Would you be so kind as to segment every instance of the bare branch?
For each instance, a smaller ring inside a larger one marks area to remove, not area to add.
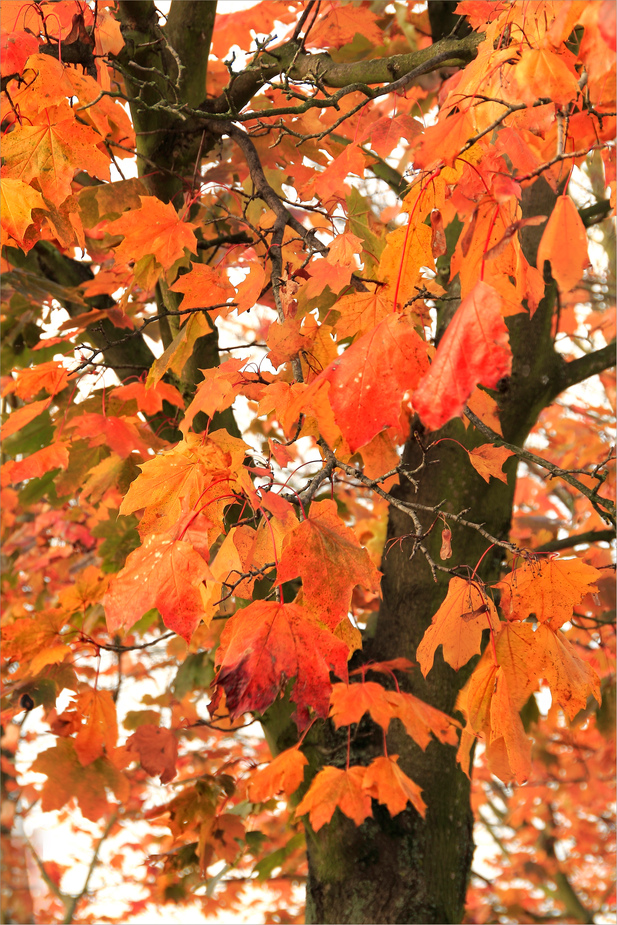
[[[466,406],[465,415],[476,428],[498,446],[503,446],[524,461],[538,465],[550,473],[552,477],[559,477],[572,486],[589,500],[592,505],[605,521],[614,524],[616,520],[615,504],[609,499],[599,496],[596,488],[591,489],[582,483],[568,472],[556,465],[525,449],[505,441],[503,437],[490,428]]]

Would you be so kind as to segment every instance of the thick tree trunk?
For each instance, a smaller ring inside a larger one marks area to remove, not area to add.
[[[317,833],[308,831],[309,879],[307,889],[307,922],[342,923],[452,923],[461,921],[473,848],[469,781],[456,764],[456,749],[432,741],[424,753],[407,735],[398,721],[392,723],[386,740],[389,754],[398,754],[401,767],[421,788],[428,808],[424,819],[412,808],[392,817],[374,801],[374,817],[358,828],[337,812],[331,824]],[[417,646],[446,593],[449,576],[439,574],[437,582],[420,551],[409,561],[412,540],[390,543],[383,561],[383,600],[373,637],[365,642],[365,660],[382,660],[403,656],[415,661]],[[427,466],[417,494],[409,482],[396,490],[400,499],[432,506],[448,497],[453,511],[473,507],[474,519],[485,524],[487,530],[499,538],[507,538],[513,499],[514,469],[511,465],[508,484],[492,479],[488,487],[471,467],[462,448],[452,442],[444,442],[428,453],[427,461],[440,461]],[[453,713],[458,692],[467,678],[471,665],[456,672],[445,664],[438,649],[434,667],[425,681],[417,667],[399,685],[448,713]],[[454,528],[452,540],[454,557],[447,563],[475,565],[489,545],[484,537],[470,529]],[[382,735],[366,717],[361,723],[349,763],[365,764],[383,752]],[[415,532],[410,517],[394,507],[390,511],[388,541]],[[484,558],[480,573],[485,582],[497,580],[502,550],[496,549]],[[448,433],[469,446],[484,442],[457,422],[435,437]],[[426,543],[435,561],[439,563],[440,527],[436,527]],[[408,443],[405,461],[414,469],[421,457],[415,438]],[[423,515],[423,523],[429,527],[434,515]]]
[[[387,737],[388,754],[398,754],[400,767],[422,788],[427,811],[424,819],[411,807],[394,817],[373,800],[373,817],[358,828],[337,810],[330,825],[315,833],[307,825],[308,871],[306,923],[454,923],[462,920],[473,851],[473,816],[470,804],[470,782],[457,765],[455,749],[432,740],[424,753],[406,734],[400,722],[392,722]],[[416,531],[409,515],[391,506],[386,551],[381,566],[383,599],[373,632],[365,640],[362,661],[378,661],[403,656],[415,662],[416,648],[445,596],[450,576],[439,572],[435,580],[421,550],[409,559],[413,541],[404,537]],[[508,538],[512,513],[517,460],[513,455],[505,464],[508,484],[492,477],[488,484],[474,471],[463,449],[450,439],[429,448],[417,491],[406,479],[394,493],[402,500],[432,507],[447,499],[447,510],[456,514],[469,509],[466,517],[502,541]],[[563,387],[563,359],[554,351],[552,337],[554,291],[552,285],[532,319],[525,312],[508,319],[513,357],[512,374],[499,397],[502,427],[505,439],[522,446],[539,413]],[[399,682],[403,689],[453,715],[457,696],[472,671],[475,659],[457,672],[444,662],[439,647],[432,670],[424,680],[418,667]],[[481,560],[476,576],[490,585],[499,579],[504,551],[473,529],[452,525],[452,558],[445,564],[467,566],[469,575]],[[381,731],[365,716],[351,745],[350,764],[366,764],[384,752]],[[434,445],[442,437],[451,437],[470,449],[487,441],[483,435],[456,419],[439,432],[419,438]],[[347,746],[329,730],[324,731],[319,747],[327,752],[332,763],[332,748],[344,764]],[[411,471],[423,461],[418,441],[412,432],[402,460]],[[434,561],[439,563],[441,530],[438,524],[424,542]],[[535,263],[536,239],[528,241],[528,258]],[[434,514],[420,514],[425,530],[431,525]],[[525,214],[533,213],[534,197],[528,194]],[[544,182],[534,186],[540,199],[546,192]]]

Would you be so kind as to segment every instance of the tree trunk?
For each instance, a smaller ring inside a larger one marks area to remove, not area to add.
[[[470,782],[457,764],[455,748],[431,741],[424,752],[409,738],[398,720],[391,723],[387,738],[388,754],[397,754],[403,771],[422,788],[427,810],[424,819],[411,807],[394,817],[373,800],[373,817],[358,828],[337,810],[331,824],[314,833],[307,824],[308,870],[306,923],[454,923],[462,921],[473,852],[473,815],[470,804]],[[447,499],[450,513],[470,511],[465,516],[497,539],[508,540],[513,506],[517,459],[513,456],[504,464],[508,484],[492,477],[488,484],[474,471],[461,445],[471,449],[487,441],[481,433],[457,420],[432,435],[411,432],[402,461],[411,472],[422,463],[421,443],[430,444],[417,489],[407,480],[392,492],[405,502],[432,507]],[[382,572],[382,603],[372,632],[368,631],[361,657],[363,663],[405,657],[415,662],[417,647],[446,594],[450,576],[438,571],[435,579],[420,549],[412,557],[414,525],[409,515],[391,505]],[[504,439],[522,445],[540,412],[562,389],[563,359],[554,351],[552,337],[554,291],[552,285],[531,320],[526,312],[508,319],[513,358],[512,373],[498,397]],[[457,696],[477,662],[475,658],[456,673],[443,659],[440,647],[426,680],[416,666],[399,686],[447,713],[454,714]],[[447,567],[464,566],[459,573],[465,578],[477,566],[477,576],[489,585],[499,580],[504,553],[474,529],[452,524],[452,556]],[[366,764],[383,753],[382,731],[365,715],[351,744],[350,765]],[[316,751],[338,749],[344,763],[347,750],[331,729],[324,733]],[[440,563],[441,530],[438,523],[424,542],[434,562]],[[529,238],[527,257],[534,264],[538,238]],[[419,513],[425,531],[430,527],[435,515]],[[524,212],[533,214],[535,197],[528,194]],[[533,186],[540,199],[547,194],[543,180]]]

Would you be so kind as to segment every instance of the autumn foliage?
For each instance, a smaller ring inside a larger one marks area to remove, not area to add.
[[[413,3],[258,2],[249,9],[215,14],[215,4],[173,1],[168,18],[147,1],[2,3],[3,487],[3,878],[8,921],[128,921],[156,905],[197,903],[203,915],[238,915],[260,885],[267,921],[302,921],[298,889],[306,878],[305,829],[316,847],[325,832],[405,820],[429,835],[434,811],[423,762],[440,754],[469,794],[479,830],[498,846],[489,877],[474,868],[467,893],[467,922],[606,921],[616,904],[611,882],[615,670],[609,544],[614,524],[614,379],[615,13],[612,2],[460,2],[442,38],[430,13]],[[89,841],[82,886],[74,889],[35,831],[47,812]],[[393,591],[407,574],[414,588],[391,623]],[[116,910],[106,906],[115,887],[129,879]],[[463,898],[470,860],[461,862]]]

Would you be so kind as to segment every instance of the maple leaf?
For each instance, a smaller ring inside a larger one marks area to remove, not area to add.
[[[217,660],[220,670],[216,679],[217,691],[211,708],[216,709],[223,689],[226,696],[226,705],[232,719],[248,711],[264,712],[276,699],[288,680],[295,678],[291,699],[295,702],[298,727],[303,728],[309,723],[309,708],[322,717],[327,716],[330,690],[329,672],[333,671],[339,677],[347,678],[348,647],[306,608],[293,604],[255,601],[247,607],[237,612],[226,624],[217,653]]]
[[[190,433],[172,449],[157,456],[140,465],[141,473],[131,484],[120,506],[120,514],[128,514],[143,508],[145,512],[140,525],[142,533],[150,532],[155,526],[158,532],[169,532],[176,526],[182,514],[182,506],[193,508],[208,487],[208,512],[211,518],[215,508],[213,504],[218,496],[228,496],[235,474],[241,466],[247,446],[243,441],[231,436],[224,429],[212,433],[206,438]]]
[[[417,168],[430,167],[437,163],[442,163],[451,166],[469,140],[475,135],[474,125],[470,110],[452,114],[426,129],[420,138],[413,162]]]
[[[337,235],[330,242],[326,261],[334,266],[339,265],[343,267],[349,267],[353,268],[355,265],[355,255],[360,254],[362,249],[362,239],[351,233],[348,232],[343,234]]]
[[[129,797],[129,782],[125,775],[120,771],[104,755],[85,767],[79,760],[73,739],[61,738],[56,745],[39,754],[31,766],[38,773],[46,775],[47,779],[42,788],[42,808],[44,812],[60,809],[74,797],[85,818],[95,822],[109,812],[111,808],[106,796],[106,789],[112,790],[118,801],[122,803]]]
[[[51,399],[45,399],[34,402],[12,411],[8,418],[2,425],[2,437],[5,439],[26,426],[45,411],[51,405]]]
[[[85,412],[66,423],[65,427],[72,430],[76,436],[82,437],[89,441],[90,446],[108,444],[112,451],[124,458],[131,456],[136,449],[143,458],[149,456],[148,445],[140,434],[137,426],[139,419],[135,417],[135,423],[126,418],[102,414]]]
[[[79,170],[84,170],[102,180],[109,180],[109,160],[97,147],[102,138],[89,127],[78,123],[67,103],[62,104],[45,110],[45,121],[41,124],[16,126],[3,140],[3,177],[22,180],[26,183],[36,179],[45,198],[58,205],[70,195],[73,176]]]
[[[116,744],[118,731],[117,727],[116,708],[110,691],[93,689],[89,688],[79,693],[75,710],[86,717],[86,722],[80,728],[74,741],[75,751],[81,764],[85,766],[90,764],[102,755],[105,747],[108,753],[112,752]]]
[[[294,747],[286,750],[277,755],[267,766],[253,773],[248,785],[248,797],[254,803],[262,803],[271,799],[281,792],[288,796],[295,792],[303,781],[305,767],[308,763],[308,759],[298,748]]]
[[[247,264],[249,271],[242,282],[236,286],[236,294],[234,300],[237,305],[237,311],[238,315],[251,309],[258,301],[266,285],[266,274],[262,265],[255,261],[249,261]]]
[[[388,116],[378,119],[367,127],[362,137],[363,143],[369,138],[371,150],[376,152],[380,157],[384,157],[392,152],[393,148],[397,145],[401,137],[405,137],[408,142],[412,142],[422,129],[421,122],[404,113],[393,117]]]
[[[215,413],[230,407],[238,394],[245,384],[247,378],[239,371],[246,363],[242,360],[232,358],[214,368],[202,370],[203,381],[199,383],[194,397],[186,410],[185,414],[180,426],[182,433],[186,436],[193,422],[195,415],[202,412],[211,418]]]
[[[503,669],[488,659],[483,659],[459,695],[456,706],[467,718],[468,725],[463,732],[458,757],[465,773],[469,774],[469,750],[475,736],[480,734],[485,739],[489,764],[492,771],[504,781],[514,778],[521,784],[528,778],[531,767],[530,755],[531,743],[525,733],[519,714],[520,706],[516,707],[511,698],[511,689]]]
[[[354,268],[353,264],[345,266],[332,263],[325,259],[312,260],[307,269],[310,278],[302,288],[302,296],[308,301],[314,299],[322,293],[327,286],[334,293],[338,293],[349,284]]]
[[[279,582],[286,582],[298,576],[302,577],[305,600],[319,615],[322,620],[333,629],[347,613],[352,591],[357,584],[376,592],[379,588],[380,574],[372,562],[367,552],[358,542],[352,530],[344,525],[338,515],[335,501],[326,500],[312,503],[308,517],[288,534],[283,544],[283,552],[279,562],[277,574]]]
[[[576,653],[575,649],[562,632],[545,624],[537,628],[536,635],[537,645],[541,648],[543,656],[542,673],[551,690],[554,701],[560,705],[570,720],[573,720],[578,712],[585,709],[589,697],[593,696],[597,702],[601,704],[600,682],[596,673],[590,665]]]
[[[442,644],[444,660],[456,670],[468,662],[471,657],[480,652],[483,631],[491,626],[494,631],[499,629],[499,619],[493,601],[479,590],[478,586],[455,576],[450,581],[446,598],[438,610],[418,647],[416,655],[424,677],[431,670],[436,649]]]
[[[142,257],[153,256],[163,269],[167,270],[184,255],[184,248],[196,254],[197,247],[194,230],[196,226],[181,219],[171,203],[163,203],[158,198],[150,196],[140,196],[141,207],[127,212],[118,219],[107,224],[106,231],[110,234],[124,236],[124,240],[114,248],[116,261],[120,264],[128,264],[139,261]]]
[[[63,589],[58,596],[59,605],[65,613],[84,612],[87,607],[101,600],[107,588],[109,578],[103,574],[97,566],[87,566],[78,573],[73,584]]]
[[[338,48],[353,41],[355,35],[359,33],[373,46],[383,44],[382,30],[377,26],[377,15],[366,7],[348,7],[344,5],[332,4],[330,10],[321,18],[311,32],[309,45],[321,47],[331,47]]]
[[[377,289],[375,292],[359,293],[344,296],[335,303],[335,310],[340,313],[341,317],[336,323],[336,331],[339,339],[343,339],[368,332],[374,328],[392,312],[390,303],[384,300]]]
[[[492,444],[485,444],[468,451],[470,461],[476,470],[486,482],[489,482],[491,476],[500,479],[502,482],[507,483],[507,476],[502,470],[504,462],[514,453],[504,447],[498,447]]]
[[[166,534],[149,534],[142,546],[130,553],[124,568],[112,579],[103,601],[106,613],[108,630],[113,633],[124,627],[130,627],[147,611],[153,607],[157,607],[166,626],[188,641],[202,618],[204,610],[198,586],[206,579],[212,577],[208,564],[194,549],[191,544],[181,540],[173,540]]]
[[[0,212],[2,229],[20,245],[24,251],[30,250],[30,246],[24,244],[24,238],[27,230],[34,220],[32,216],[32,209],[45,209],[45,204],[41,193],[20,179],[11,179],[7,177],[2,180],[0,191]]]
[[[313,385],[316,390],[322,382],[330,382],[329,399],[336,421],[353,452],[368,443],[380,432],[390,426],[400,427],[401,403],[407,392],[412,392],[428,369],[426,346],[406,317],[395,314],[391,314],[360,338],[318,376]]]
[[[29,56],[38,52],[39,45],[35,36],[21,31],[4,32],[0,40],[0,73],[3,77],[21,73]]]
[[[444,713],[410,694],[385,690],[381,685],[374,682],[364,682],[359,685],[334,684],[331,695],[331,716],[336,728],[358,722],[366,712],[370,713],[372,719],[387,733],[391,719],[397,718],[401,720],[407,732],[424,751],[430,740],[432,734],[440,741],[455,745],[458,740],[456,732],[458,724]]]
[[[41,449],[20,460],[6,462],[1,469],[1,482],[2,486],[19,483],[27,479],[37,478],[54,469],[67,469],[69,462],[69,455],[67,447],[62,444],[55,443]]]
[[[10,381],[3,390],[2,394],[14,393],[23,400],[27,400],[35,396],[41,391],[45,391],[52,396],[64,389],[68,382],[68,372],[60,362],[50,361],[36,366],[19,370],[16,379]]]
[[[387,732],[391,720],[396,715],[392,704],[388,699],[386,689],[380,684],[371,681],[350,685],[338,683],[333,686],[330,700],[331,704],[330,715],[337,729],[344,725],[357,724],[366,712],[370,713],[372,719]]]
[[[184,400],[178,390],[173,386],[164,382],[159,382],[151,388],[147,388],[145,384],[140,381],[117,387],[113,392],[113,397],[127,402],[133,399],[137,401],[138,410],[148,415],[154,415],[161,412],[164,400],[177,407],[184,409]]]
[[[425,817],[427,807],[421,795],[422,791],[420,787],[403,772],[398,763],[398,755],[392,755],[375,758],[366,769],[362,785],[367,792],[381,803],[386,806],[391,816],[396,815],[404,810],[409,801],[423,818]]]
[[[366,768],[354,765],[346,770],[327,765],[315,776],[308,791],[296,808],[296,815],[301,816],[308,813],[311,826],[316,832],[330,821],[337,807],[358,826],[372,814],[370,796],[363,786]]]
[[[580,281],[584,270],[589,264],[586,230],[571,197],[565,194],[558,198],[548,221],[538,248],[537,265],[542,272],[545,261],[549,261],[552,275],[563,292],[569,291]]]
[[[388,691],[387,698],[392,707],[394,717],[399,719],[403,724],[408,735],[413,738],[424,751],[433,736],[439,741],[445,744],[456,745],[458,741],[457,731],[459,723],[438,709],[408,693]]]
[[[158,727],[150,723],[144,723],[136,731],[127,741],[126,747],[128,752],[136,752],[142,767],[150,775],[160,777],[161,784],[169,783],[177,775],[176,764],[178,753],[178,741],[172,730]]]
[[[601,577],[601,572],[577,558],[568,559],[550,558],[546,560],[532,561],[513,571],[495,586],[501,590],[501,608],[508,619],[523,621],[533,614],[540,623],[549,623],[552,629],[557,629],[572,618],[574,609],[587,593],[597,591],[597,583]]]
[[[397,295],[397,308],[415,293],[416,287],[424,283],[423,275],[425,267],[432,271],[435,265],[431,247],[432,237],[431,229],[423,224],[417,224],[410,219],[408,225],[398,228],[387,235],[385,247],[381,256],[379,267],[379,278],[387,283],[385,290],[392,299]]]
[[[321,199],[326,201],[339,194],[345,195],[349,189],[346,181],[351,173],[363,177],[366,158],[364,154],[357,145],[348,145],[343,152],[331,161],[323,172],[312,179],[308,188],[302,190],[302,196],[314,195]]]
[[[413,396],[413,406],[428,427],[434,431],[444,425],[447,421],[461,413],[475,386],[480,384],[492,389],[502,377],[511,373],[511,352],[508,341],[508,332],[500,312],[501,298],[494,288],[480,281],[461,303],[441,340],[429,371],[421,381]]]
[[[194,308],[207,309],[212,306],[227,302],[229,298],[234,296],[234,289],[220,270],[212,268],[204,264],[194,263],[191,267],[190,272],[181,276],[170,288],[173,292],[179,292],[184,294],[180,309],[185,310]],[[220,314],[225,315],[228,311],[220,308],[212,311],[210,317],[214,319]]]
[[[523,51],[520,61],[515,65],[515,74],[519,89],[521,99],[533,105],[539,97],[549,97],[557,106],[563,106],[577,97],[579,90],[576,73],[572,67],[567,65],[564,56],[557,54],[548,48],[528,48]]]

